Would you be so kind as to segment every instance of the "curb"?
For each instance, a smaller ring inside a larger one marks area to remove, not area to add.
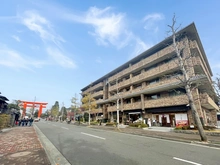
[[[197,141],[195,141],[180,139],[170,137],[158,136],[153,135],[152,137],[151,135],[139,134],[130,132],[130,133],[129,132],[117,131],[118,133],[131,134],[134,135],[147,137],[160,139],[173,141],[186,143],[190,144],[188,143],[194,144],[201,145],[209,147],[213,147],[220,148],[220,144],[208,143]],[[109,129],[109,131],[113,131],[116,132],[116,130],[112,129]],[[100,129],[96,127],[95,127],[91,127],[89,128]],[[105,130],[104,128],[103,130]]]
[[[1,130],[0,129],[0,133],[8,132],[9,131],[13,129],[11,128],[5,128]]]
[[[48,158],[51,164],[52,165],[71,165],[68,161],[58,150],[48,139],[40,130],[35,124],[33,125],[36,132],[43,147],[44,148]]]

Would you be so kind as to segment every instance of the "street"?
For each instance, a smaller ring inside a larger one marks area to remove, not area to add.
[[[220,160],[219,154],[220,152],[219,148],[209,147],[192,144],[177,142],[172,141],[146,137],[126,134],[102,130],[94,129],[83,126],[79,126],[56,122],[50,122],[42,121],[35,124],[48,139],[59,151],[66,159],[70,164],[75,165],[114,165],[156,165],[154,164],[165,165],[169,164],[176,165],[185,165],[189,164],[200,165],[215,165],[219,164]]]

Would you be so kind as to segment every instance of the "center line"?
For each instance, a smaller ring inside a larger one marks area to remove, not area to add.
[[[61,128],[69,130],[69,128],[63,127],[61,127]]]
[[[104,140],[106,140],[106,138],[101,137],[90,134],[85,133],[81,132],[81,134],[82,134],[93,137],[98,138]]]
[[[194,162],[182,159],[180,158],[174,157],[172,158],[180,161],[185,162],[196,165],[203,165],[195,162]]]

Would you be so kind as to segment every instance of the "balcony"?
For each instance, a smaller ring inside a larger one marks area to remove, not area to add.
[[[103,99],[98,99],[97,101],[96,99],[96,104],[99,104],[103,102]]]
[[[208,72],[206,71],[201,59],[199,56],[195,56],[197,57],[192,57],[192,61],[195,68],[196,67],[201,71],[199,72],[204,72],[205,75],[209,75],[207,77],[210,83],[212,82],[211,77],[210,79],[210,74],[206,73]]]
[[[117,110],[117,109],[116,105],[112,106],[108,106],[107,108],[107,112],[112,112]]]
[[[199,62],[200,60],[199,65],[202,65],[203,67],[203,70],[207,73],[205,74],[209,75],[209,77],[211,77],[210,72],[208,70],[206,65],[204,66],[203,66],[203,62],[205,65],[205,60],[203,58],[202,54],[198,45],[197,41],[193,40],[195,41],[190,41],[190,48],[194,50],[196,50],[197,53],[195,54],[198,55],[199,60]],[[201,56],[202,59],[200,59]]]
[[[94,97],[103,96],[103,90],[101,91],[99,91],[92,94],[93,99]]]
[[[172,61],[171,61],[168,63],[163,64],[157,67],[142,73],[136,76],[135,76],[132,78],[119,83],[118,82],[118,87],[117,84],[113,85],[114,86],[109,87],[109,91],[112,91],[117,89],[118,88],[122,88],[127,86],[133,84],[149,79],[153,77],[156,77],[165,73],[168,71],[175,70],[177,70],[179,66],[178,67],[177,59],[176,59]]]
[[[104,83],[102,82],[99,83],[93,86],[82,92],[83,96],[84,95],[90,92],[95,90],[96,89],[102,89],[104,85]]]
[[[201,101],[200,99],[201,103],[202,107],[203,107],[210,110],[215,109],[215,110],[219,110],[219,108],[209,95],[207,93],[204,93],[200,94]]]
[[[123,110],[129,110],[142,109],[141,104],[141,102],[133,102],[135,103],[126,104],[122,104],[124,105]]]
[[[164,97],[158,99],[150,100],[145,100],[145,108],[151,108],[164,107],[169,106],[184,105],[188,104],[188,100],[187,95],[176,95],[178,96]]]
[[[91,110],[90,113],[92,114],[99,113],[103,113],[102,110],[102,108],[96,108],[98,109]]]
[[[111,82],[115,80],[119,77],[124,76],[122,75],[128,74],[133,71],[141,67],[151,63],[152,62],[159,59],[160,58],[164,56],[173,52],[174,50],[173,46],[171,45],[169,46],[146,58],[135,64],[130,67],[123,70],[117,74],[109,78],[109,82]]]
[[[183,78],[183,76],[179,76],[178,80],[177,78],[174,77],[169,79],[162,80],[156,83],[147,85],[148,86],[143,87],[139,87],[129,91],[123,92],[121,92],[121,97],[125,97],[125,99],[127,95],[131,95],[136,93],[140,93],[142,91],[147,91],[143,93],[148,93],[148,89],[152,94],[152,90],[156,92],[157,92],[161,90],[161,88],[166,89],[174,88],[173,87],[174,84],[175,86],[179,83],[181,83],[180,81],[179,79],[180,79],[184,79]],[[119,97],[116,95],[112,95],[114,96],[110,96],[109,99],[115,99],[115,100]]]
[[[111,106],[108,106],[107,108],[107,112],[112,112],[117,111],[117,106],[115,105]],[[122,110],[122,107],[120,103],[119,108],[119,110]]]

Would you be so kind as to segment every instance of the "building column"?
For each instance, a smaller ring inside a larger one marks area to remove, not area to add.
[[[205,126],[206,123],[207,125],[207,121],[205,121],[202,108],[201,105],[201,103],[199,97],[199,93],[198,89],[194,89],[192,92],[193,97],[197,112],[199,116],[199,118],[203,120]],[[193,118],[193,122],[194,124],[194,120]]]
[[[141,107],[143,111],[145,109],[145,105],[144,94],[141,94]]]

